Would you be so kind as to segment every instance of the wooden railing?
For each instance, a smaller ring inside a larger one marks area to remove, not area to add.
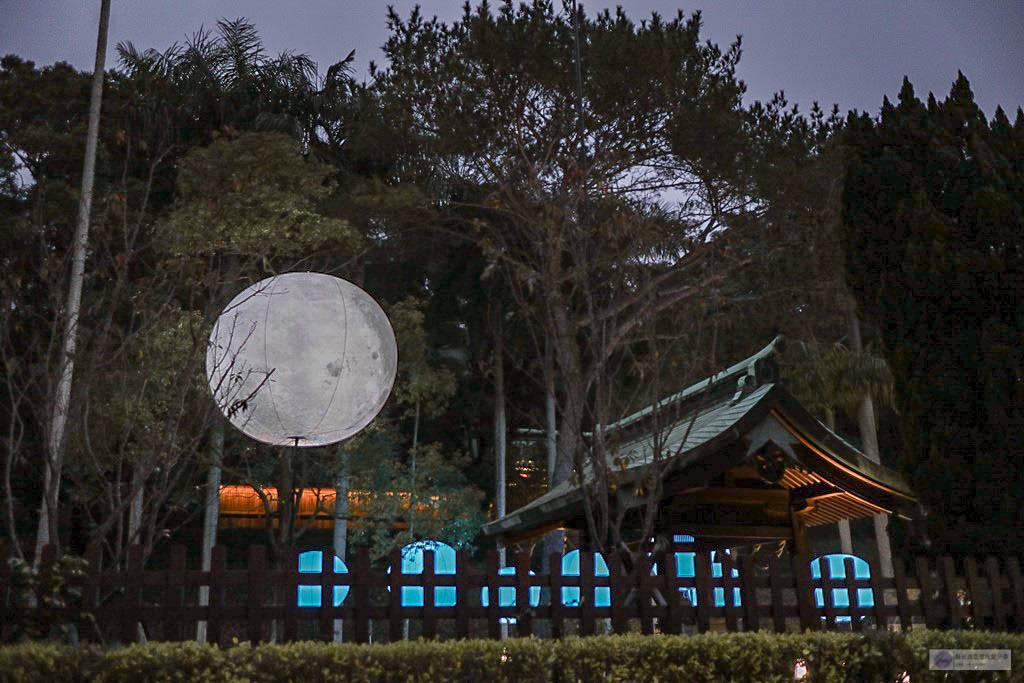
[[[1016,557],[914,559],[910,564],[895,558],[893,578],[887,578],[870,562],[870,578],[856,578],[853,558],[845,558],[845,578],[831,579],[826,562],[819,560],[819,579],[812,578],[809,560],[798,556],[785,560],[774,557],[761,566],[748,556],[733,564],[721,554],[722,571],[714,573],[708,553],[695,553],[693,577],[680,577],[662,568],[654,575],[648,558],[631,574],[614,558],[609,558],[608,576],[594,576],[594,553],[581,553],[579,576],[562,576],[558,555],[551,558],[552,574],[531,573],[528,555],[510,558],[515,574],[499,575],[497,554],[489,554],[483,567],[460,551],[455,574],[435,574],[433,551],[424,552],[423,574],[403,574],[397,550],[390,558],[390,567],[372,567],[364,551],[350,555],[346,573],[327,571],[314,574],[299,572],[298,553],[292,554],[285,569],[270,566],[264,546],[251,546],[243,568],[229,568],[225,548],[215,547],[210,572],[187,567],[185,547],[174,546],[165,569],[144,569],[139,548],[130,549],[125,569],[97,571],[102,559],[97,548],[88,549],[89,570],[71,581],[79,594],[69,604],[54,606],[38,595],[35,608],[19,604],[17,578],[6,561],[0,568],[0,603],[8,629],[46,609],[55,622],[76,624],[79,638],[103,642],[134,642],[142,631],[149,640],[195,639],[197,622],[205,622],[207,639],[213,642],[315,639],[333,640],[336,627],[342,626],[345,642],[394,641],[405,637],[448,638],[541,635],[589,634],[609,632],[683,633],[769,629],[774,631],[951,628],[1024,631],[1024,580]],[[423,607],[404,607],[399,597],[403,586],[423,587]],[[299,606],[299,586],[320,587],[320,606]],[[456,603],[449,607],[435,605],[434,588],[454,586]],[[501,586],[515,590],[515,604],[502,606],[498,598]],[[54,571],[54,555],[51,547],[45,551],[40,574]],[[578,588],[579,605],[565,604],[562,588]],[[595,605],[595,588],[609,588],[609,605]],[[340,605],[334,605],[335,586],[349,589]],[[208,587],[208,604],[200,604],[200,587]]]

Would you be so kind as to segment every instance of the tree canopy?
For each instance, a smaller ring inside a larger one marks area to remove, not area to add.
[[[896,104],[885,101],[878,120],[852,112],[845,140],[849,154],[843,197],[847,274],[861,312],[878,326],[895,381],[896,399],[904,427],[903,468],[910,476],[932,517],[928,529],[937,550],[961,552],[1020,552],[1023,548],[1019,531],[1024,521],[1024,474],[1019,466],[1024,420],[1024,262],[1024,115],[1019,108],[1013,125],[999,108],[990,122],[975,104],[967,79],[960,73],[945,101],[921,101],[905,79]]]

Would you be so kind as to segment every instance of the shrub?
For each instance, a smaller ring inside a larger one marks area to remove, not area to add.
[[[382,681],[555,682],[685,681],[689,682],[750,681],[768,683],[793,681],[795,661],[806,661],[810,681],[834,683],[895,682],[904,671],[917,683],[945,680],[946,673],[928,670],[928,648],[1010,649],[1016,663],[1024,656],[1024,635],[971,631],[917,631],[909,633],[711,633],[693,636],[604,636],[545,641],[532,638],[501,641],[414,641],[383,645],[330,644],[313,642],[252,646],[245,644],[225,649],[193,643],[155,643],[107,649],[30,642],[0,648],[0,681],[96,681],[149,683],[207,681],[299,682],[328,681],[358,683]],[[969,681],[1024,681],[1024,665],[1011,672],[973,672]]]

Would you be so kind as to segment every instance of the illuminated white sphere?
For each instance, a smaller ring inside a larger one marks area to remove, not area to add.
[[[234,426],[252,438],[273,445],[321,446],[341,441],[359,432],[381,411],[390,393],[397,372],[397,348],[392,328],[384,311],[367,293],[350,282],[322,273],[296,272],[272,277],[254,284],[237,295],[223,311],[212,329],[206,360],[207,375],[215,401]]]

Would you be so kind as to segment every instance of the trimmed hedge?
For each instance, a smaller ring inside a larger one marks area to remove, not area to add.
[[[914,683],[945,680],[1024,681],[1024,635],[971,631],[918,631],[907,634],[895,633],[714,633],[690,636],[605,636],[557,640],[515,639],[504,641],[415,641],[384,645],[329,644],[313,642],[251,646],[244,644],[225,649],[193,643],[156,643],[108,649],[95,646],[71,647],[37,642],[0,647],[0,681],[57,683],[65,681],[222,682],[336,681],[353,682],[395,681],[540,682],[686,681],[691,682],[750,681],[761,683],[793,681],[794,661],[804,659],[814,682],[895,682],[902,672],[909,672]],[[1014,668],[1011,672],[959,672],[948,680],[943,672],[928,670],[928,648],[1011,649]]]

